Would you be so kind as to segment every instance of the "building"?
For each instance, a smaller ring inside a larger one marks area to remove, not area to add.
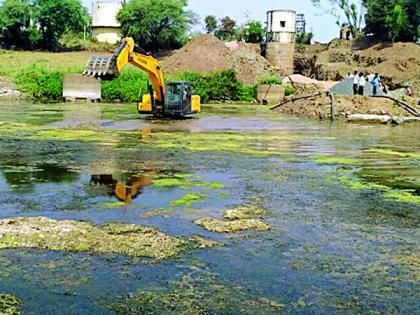
[[[345,40],[353,40],[353,33],[351,28],[346,26],[345,26],[340,29],[340,39]]]
[[[303,14],[297,14],[296,19],[296,34],[306,34],[306,24],[305,15]]]
[[[276,42],[285,44],[288,43],[294,43],[295,39],[296,29],[296,12],[291,10],[273,10],[267,12],[267,42]]]
[[[116,17],[118,13],[122,8],[122,2],[114,2],[98,1],[93,4],[92,17],[92,35],[97,41],[107,43],[114,44],[118,43],[121,39],[121,26]]]
[[[273,10],[267,12],[267,23],[266,42],[264,46],[265,56],[270,63],[280,68],[286,76],[293,73],[294,67],[295,38],[296,34],[296,12],[291,10]]]

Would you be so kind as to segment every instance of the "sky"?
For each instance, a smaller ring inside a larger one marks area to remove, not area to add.
[[[247,19],[247,14],[251,20],[258,20],[262,22],[266,22],[266,12],[270,10],[282,9],[293,10],[306,15],[307,31],[313,31],[315,36],[313,40],[321,42],[328,42],[332,39],[339,36],[339,28],[335,23],[335,19],[328,15],[321,15],[319,10],[313,7],[310,0],[189,0],[189,9],[198,14],[201,25],[194,26],[193,30],[204,31],[204,25],[203,20],[206,15],[214,15],[219,18],[227,16],[231,17],[240,24],[244,23]],[[91,11],[93,1],[89,0],[82,0],[86,7]]]

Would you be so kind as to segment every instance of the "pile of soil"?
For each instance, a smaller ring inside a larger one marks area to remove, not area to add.
[[[194,38],[186,45],[162,61],[162,66],[165,73],[172,74],[177,74],[185,71],[189,71],[203,73],[208,73],[225,70],[230,68],[234,69],[239,79],[246,84],[252,84],[257,82],[260,78],[268,76],[281,74],[278,69],[274,67],[252,47],[242,43],[238,43],[238,47],[234,50],[229,49],[221,40],[210,34],[206,34]]]
[[[362,71],[369,74],[378,72],[390,89],[395,89],[405,85],[409,85],[413,87],[414,92],[419,95],[420,83],[420,45],[413,43],[395,43],[394,45],[385,43],[365,43],[361,46],[360,42],[340,40],[337,39],[325,45],[319,44],[308,46],[302,46],[298,47],[295,55],[295,68],[301,73],[306,76],[315,78],[319,80],[332,80],[339,81],[343,79],[347,73],[355,71]]]
[[[410,116],[410,114],[390,100],[384,99],[360,96],[341,96],[335,95],[336,107],[336,118],[345,120],[348,115],[357,114],[388,115],[392,117],[395,116],[401,117]],[[277,112],[288,114],[304,118],[317,118],[321,120],[326,120],[330,118],[331,99],[324,92],[322,96],[291,102],[283,106],[276,109]],[[298,93],[290,98],[296,97],[296,95],[311,95],[324,90],[318,85],[318,90],[316,85],[311,85],[301,86],[303,85],[297,87]]]

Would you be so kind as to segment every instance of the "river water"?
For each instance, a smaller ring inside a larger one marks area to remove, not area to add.
[[[390,126],[320,122],[278,115],[258,106],[220,105],[205,106],[203,113],[191,119],[175,120],[140,119],[132,105],[0,103],[0,218],[43,216],[58,220],[85,220],[101,226],[112,221],[151,226],[172,236],[189,237],[196,234],[223,244],[212,248],[188,251],[168,260],[154,262],[113,254],[98,255],[82,252],[56,252],[25,248],[0,250],[0,292],[13,294],[22,300],[24,311],[33,314],[111,314],[119,310],[111,305],[132,299],[140,294],[184,305],[183,313],[255,313],[245,301],[271,301],[265,312],[292,314],[383,313],[414,314],[420,309],[420,243],[419,232],[420,206],[420,124]],[[206,217],[221,218],[226,209],[248,203],[258,199],[268,213],[263,220],[272,227],[270,231],[247,231],[225,234],[210,232],[195,224],[195,220]],[[204,183],[219,183],[218,187],[205,185],[194,187],[158,187],[152,183],[161,178],[177,178],[178,174],[186,174]],[[150,299],[144,302],[149,308],[139,308],[150,313],[171,312],[162,301],[155,309]],[[173,203],[189,193],[201,194],[201,199],[189,204]],[[120,183],[127,189],[122,197],[116,188]],[[173,307],[171,311],[178,314],[179,308]]]

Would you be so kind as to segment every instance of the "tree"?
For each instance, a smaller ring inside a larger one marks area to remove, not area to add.
[[[321,4],[321,0],[312,0],[310,1],[318,8],[322,9],[326,13],[330,14],[336,18],[336,23],[340,26],[344,24],[350,27],[353,37],[357,37],[361,33],[363,21],[363,19],[365,12],[365,0],[359,0],[357,5],[353,0],[328,0],[329,4],[330,4],[328,8],[323,8]],[[346,19],[346,23],[341,22],[342,15],[344,15]]]
[[[29,32],[31,15],[30,17],[30,7],[29,0],[5,0],[2,4],[0,8],[0,36],[1,44],[6,47],[16,46],[20,46],[27,43]]]
[[[392,40],[390,25],[390,17],[396,13],[394,12],[396,5],[400,5],[405,15],[405,21],[398,35],[393,40],[406,41],[415,41],[419,38],[420,10],[420,2],[417,0],[364,0],[367,8],[367,13],[365,18],[366,24],[365,32],[372,35],[379,40]]]
[[[406,15],[401,5],[397,4],[396,4],[390,14],[386,16],[385,20],[388,28],[389,29],[393,44],[395,40],[399,35],[403,28],[406,23],[407,19]]]
[[[307,33],[301,33],[296,35],[296,40],[295,40],[297,44],[304,45],[310,45],[312,40],[314,36],[313,32],[309,32]]]
[[[33,17],[36,25],[37,25],[42,36],[41,43],[40,43],[43,48],[56,51],[59,47],[59,40],[66,32],[77,33],[83,32],[84,28],[89,22],[89,16],[85,7],[81,4],[80,0],[34,0],[33,3],[34,16]]]
[[[243,36],[245,42],[252,43],[260,43],[262,42],[265,31],[264,27],[262,26],[261,22],[257,21],[249,21],[245,26],[245,30]]]
[[[205,24],[206,32],[209,34],[214,34],[218,26],[216,17],[212,15],[209,15],[205,17]]]
[[[221,24],[217,31],[216,32],[216,36],[222,40],[231,40],[236,38],[236,21],[235,21],[228,16],[221,19]]]
[[[117,16],[117,20],[121,23],[123,35],[133,37],[137,43],[147,50],[155,52],[160,49],[177,48],[181,46],[187,39],[187,32],[189,28],[195,21],[195,14],[186,10],[187,4],[187,0],[132,0],[123,5],[122,9]]]

